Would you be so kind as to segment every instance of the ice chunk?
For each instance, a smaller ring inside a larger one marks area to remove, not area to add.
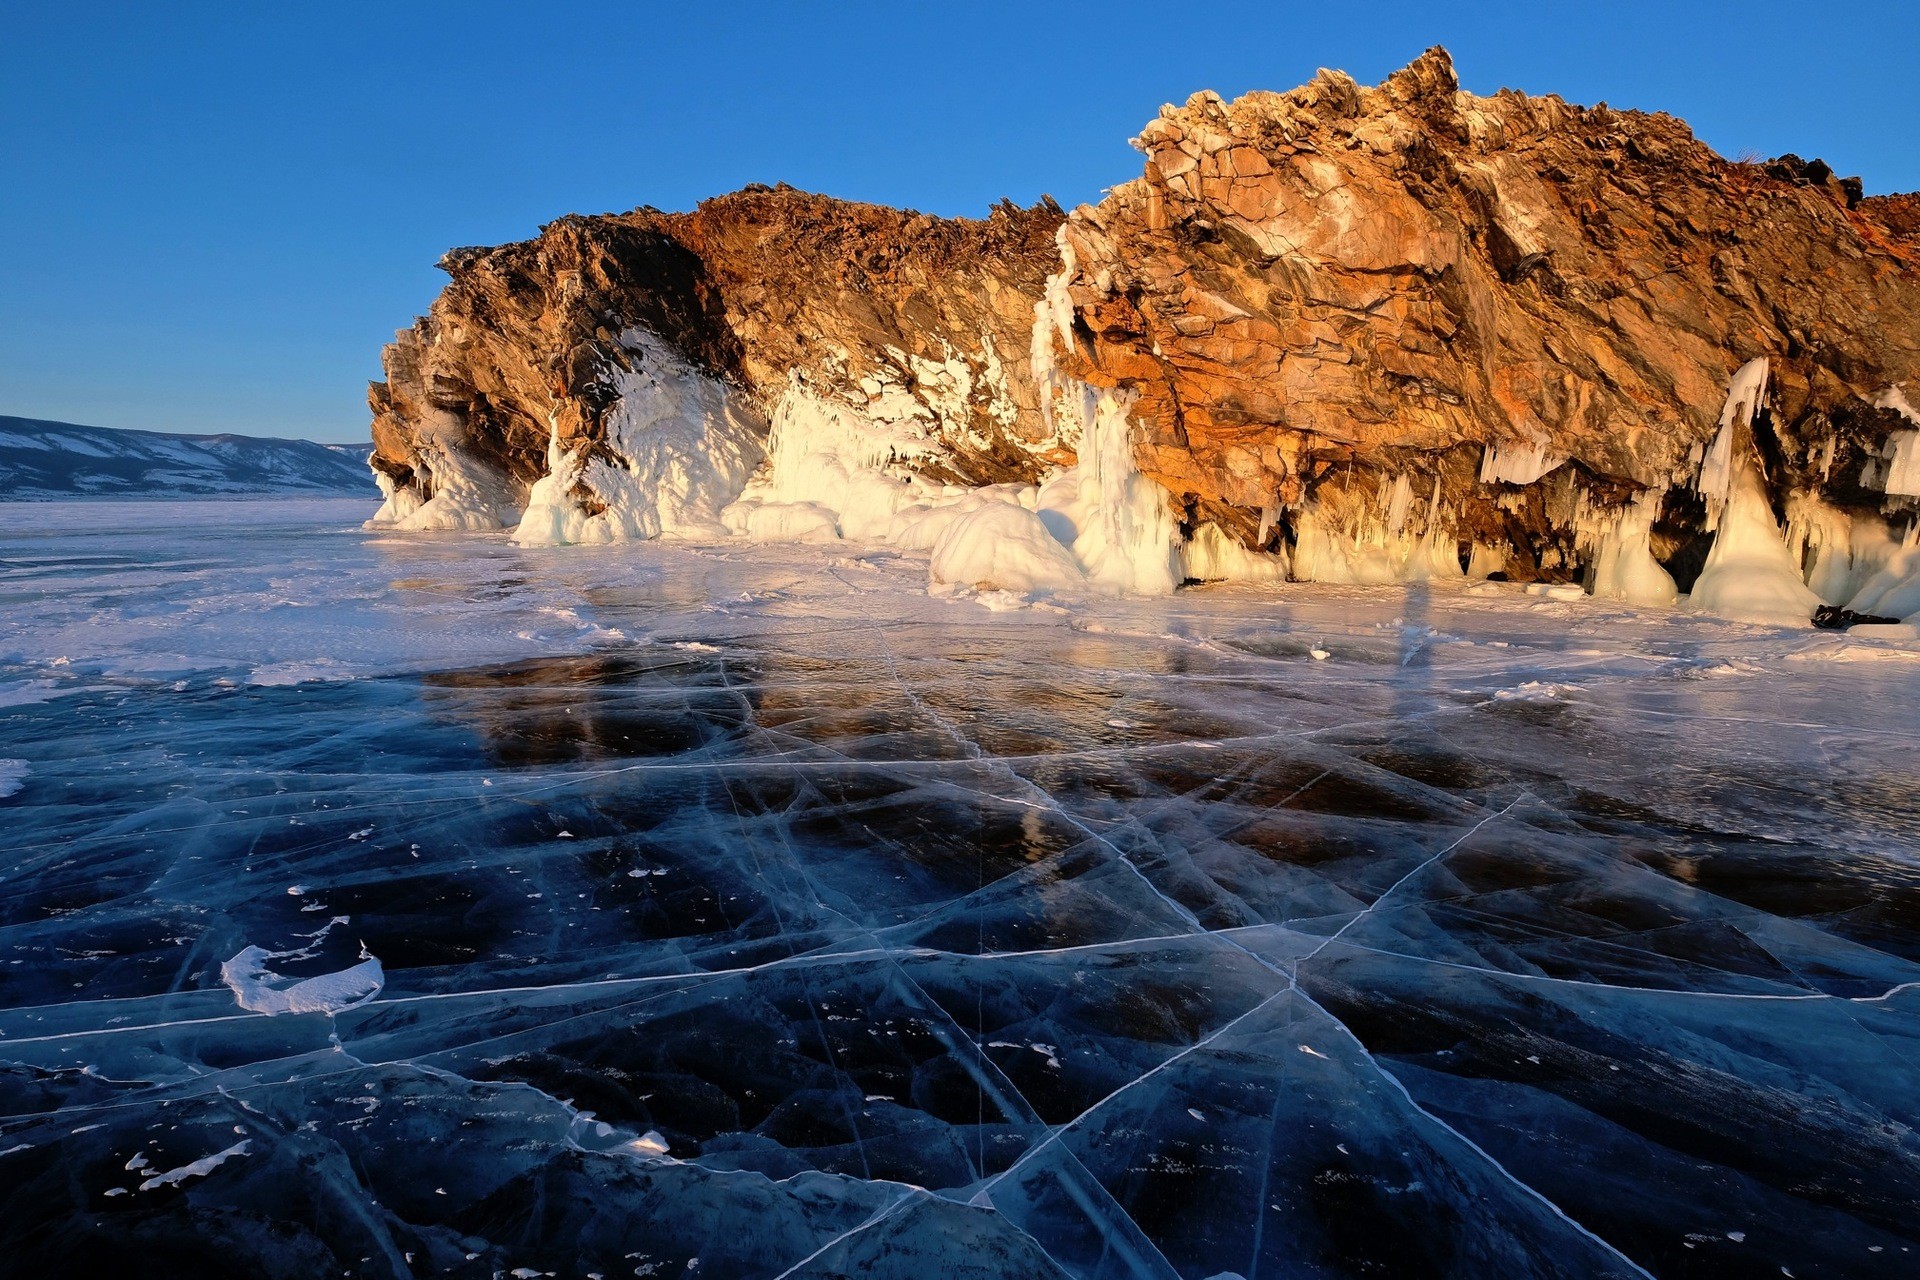
[[[0,799],[10,797],[21,790],[30,771],[28,762],[18,759],[0,759]]]
[[[252,1141],[244,1139],[232,1146],[179,1167],[151,1176],[140,1183],[140,1191],[149,1191],[165,1186],[180,1184],[191,1178],[204,1177],[229,1160],[249,1154]]]
[[[669,1145],[662,1135],[654,1130],[649,1130],[640,1136],[631,1140],[625,1144],[624,1149],[633,1154],[644,1156],[665,1156],[669,1150]]]
[[[277,952],[250,945],[221,965],[221,981],[232,990],[241,1008],[271,1016],[287,1013],[339,1013],[370,1001],[384,988],[384,973],[379,960],[362,949],[362,962],[341,971],[292,981],[268,968],[270,961],[304,954],[295,950]]]

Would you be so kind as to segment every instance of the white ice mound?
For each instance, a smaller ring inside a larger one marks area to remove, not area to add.
[[[1920,622],[1920,546],[1909,541],[1877,570],[1846,603],[1846,607],[1860,614],[1896,618],[1911,622]]]
[[[1710,553],[1690,596],[1692,608],[1736,620],[1783,626],[1808,626],[1821,600],[1807,584],[1783,540],[1760,479],[1749,466],[1737,467]]]
[[[370,529],[390,528],[408,531],[488,531],[511,524],[516,503],[514,484],[504,472],[490,463],[472,456],[466,451],[466,427],[454,414],[438,410],[428,410],[421,424],[420,436],[411,460],[418,477],[418,488],[399,489],[377,470],[374,476],[387,500],[365,526]],[[420,492],[432,495],[423,501]]]
[[[1678,595],[1676,583],[1651,552],[1651,527],[1659,507],[1658,494],[1642,494],[1618,514],[1601,537],[1592,587],[1595,597],[1623,600],[1629,604],[1662,606],[1674,604]]]
[[[733,535],[757,542],[807,543],[834,542],[840,539],[839,520],[836,512],[819,503],[767,501],[745,498],[726,507],[722,513],[723,522]]]
[[[1772,511],[1763,481],[1751,457],[1750,426],[1764,405],[1769,367],[1764,357],[1750,361],[1734,374],[1720,418],[1720,429],[1702,463],[1696,487],[1704,499],[1715,538],[1704,567],[1690,594],[1692,608],[1735,620],[1775,625],[1807,627],[1822,601],[1804,579],[1801,566],[1786,545]]]
[[[992,500],[977,505],[949,524],[934,545],[929,572],[933,587],[972,588],[1044,595],[1086,587],[1086,578],[1074,557],[1053,535],[1038,514],[1014,503]]]
[[[606,417],[605,448],[583,451],[563,446],[555,428],[548,447],[548,474],[534,485],[513,541],[524,546],[618,543],[664,536],[725,537],[721,512],[739,496],[762,457],[763,424],[741,396],[719,380],[699,370],[651,332],[632,328],[620,338],[634,365],[613,375],[620,396]],[[593,495],[601,509],[589,515],[575,496],[581,489]]]
[[[160,1187],[181,1184],[192,1178],[205,1177],[230,1159],[250,1155],[251,1139],[244,1139],[227,1148],[176,1168],[149,1176],[140,1183],[140,1191],[150,1191]]]
[[[334,1015],[371,1001],[384,988],[384,974],[380,961],[362,948],[362,962],[342,971],[301,979],[289,979],[268,968],[271,961],[309,954],[305,951],[272,951],[250,945],[221,965],[221,981],[232,990],[241,1008],[269,1016],[316,1012]]]

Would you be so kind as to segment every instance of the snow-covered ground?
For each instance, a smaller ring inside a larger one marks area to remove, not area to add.
[[[786,1275],[1905,1275],[1920,1249],[1920,645],[1900,631],[1808,632],[1461,580],[1368,587],[1277,583],[1196,588],[1150,599],[1060,589],[1035,601],[928,595],[928,555],[847,544],[658,543],[522,548],[505,535],[363,533],[369,503],[279,502],[0,506],[0,1186],[52,1258],[218,1257],[230,1269],[298,1255],[351,1274]]]

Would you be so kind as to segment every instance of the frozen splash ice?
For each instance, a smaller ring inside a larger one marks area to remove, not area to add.
[[[1661,494],[1640,494],[1624,508],[1609,515],[1603,523],[1594,569],[1592,592],[1596,597],[1621,600],[1636,605],[1664,606],[1673,604],[1679,595],[1673,577],[1656,561],[1651,549],[1651,527],[1658,513]]]

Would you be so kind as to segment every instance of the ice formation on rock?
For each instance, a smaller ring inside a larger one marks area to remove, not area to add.
[[[695,368],[673,348],[643,329],[634,329],[621,336],[631,366],[612,371],[617,397],[605,420],[606,437],[600,445],[563,443],[556,420],[551,420],[547,475],[535,484],[513,540],[528,546],[619,542],[663,536],[726,536],[722,510],[737,498],[762,455],[763,426],[743,398],[719,380]]]
[[[1656,561],[1651,549],[1651,527],[1659,509],[1659,494],[1643,494],[1606,520],[1598,545],[1591,592],[1597,597],[1622,600],[1630,604],[1662,606],[1674,604],[1679,592],[1671,575]]]
[[[778,401],[772,416],[766,463],[723,516],[728,528],[758,540],[811,540],[824,535],[823,512],[835,536],[858,542],[888,543],[900,512],[915,506],[927,506],[947,496],[943,487],[925,483],[903,464],[931,453],[935,449],[926,429],[929,412],[916,400],[869,378],[872,391],[864,405],[821,394],[796,377]]]
[[[1814,596],[1837,603],[1873,576],[1920,509],[1920,424],[1912,408],[1920,292],[1912,198],[1868,196],[1818,163],[1737,164],[1716,156],[1675,119],[1509,93],[1463,92],[1446,51],[1435,48],[1373,87],[1331,70],[1289,93],[1197,94],[1140,130],[1144,168],[1093,206],[997,206],[986,219],[947,219],[755,186],[676,215],[650,209],[557,221],[526,242],[448,254],[449,287],[385,352],[386,379],[369,390],[385,526],[482,529],[522,520],[521,543],[729,534],[755,542],[845,541],[929,554],[957,526],[1032,529],[1017,515],[977,516],[976,494],[1026,508],[1072,553],[1090,592],[1161,593],[1194,576],[1272,578],[1277,554],[1294,580],[1376,585],[1499,575],[1518,583],[1584,583],[1607,598],[1655,605],[1688,588],[1730,503],[1744,454],[1786,530],[1786,556]],[[674,387],[726,400],[695,433],[661,387],[635,383],[672,366]],[[1695,602],[1732,601],[1731,564],[1756,564],[1727,537]],[[1728,287],[1715,246],[1742,244],[1741,288]],[[1773,564],[1772,617],[1796,600]],[[1826,263],[1818,291],[1805,287],[1808,246]]]
[[[430,409],[423,412],[413,454],[417,485],[397,488],[389,477],[380,485],[387,499],[367,524],[369,528],[389,527],[407,531],[487,531],[513,525],[520,505],[509,477],[500,467],[467,447],[467,429],[457,416],[445,410]]]
[[[1692,608],[1736,620],[1785,626],[1807,626],[1821,599],[1803,579],[1801,567],[1789,552],[1771,508],[1751,444],[1752,425],[1763,408],[1769,367],[1764,357],[1748,362],[1734,376],[1720,418],[1720,428],[1702,464],[1698,488],[1707,505],[1709,526],[1714,530],[1714,542],[1689,598]]]
[[[1295,522],[1296,543],[1291,560],[1292,577],[1302,581],[1371,585],[1452,580],[1467,576],[1459,557],[1458,540],[1452,535],[1438,481],[1434,481],[1426,503],[1417,507],[1411,478],[1402,472],[1388,482],[1383,477],[1377,497],[1341,522],[1329,518],[1326,512],[1311,504],[1298,513]]]
[[[1129,408],[1133,399],[1126,392],[1073,384],[1064,400],[1078,426],[1079,460],[1069,480],[1042,489],[1041,504],[1067,517],[1075,532],[1070,546],[1090,583],[1119,593],[1144,595],[1167,594],[1177,585],[1177,528],[1166,489],[1142,474],[1135,459]]]
[[[1496,442],[1485,446],[1479,476],[1481,484],[1503,483],[1521,486],[1531,485],[1569,460],[1564,454],[1554,454],[1548,442],[1536,440],[1524,443],[1510,442]]]
[[[1880,489],[1891,498],[1920,497],[1920,412],[1909,402],[1900,386],[1883,389],[1872,401],[1875,407],[1893,411],[1914,425],[1915,429],[1895,431],[1889,434],[1877,458],[1870,459],[1862,477],[1862,486]]]
[[[1288,579],[1289,563],[1284,553],[1269,553],[1252,551],[1226,534],[1215,523],[1207,522],[1196,529],[1190,538],[1178,546],[1182,580],[1193,582],[1282,582]]]
[[[1846,607],[1857,613],[1870,616],[1898,618],[1908,622],[1920,622],[1920,526],[1910,530],[1897,550],[1890,549],[1885,559],[1846,602]]]

